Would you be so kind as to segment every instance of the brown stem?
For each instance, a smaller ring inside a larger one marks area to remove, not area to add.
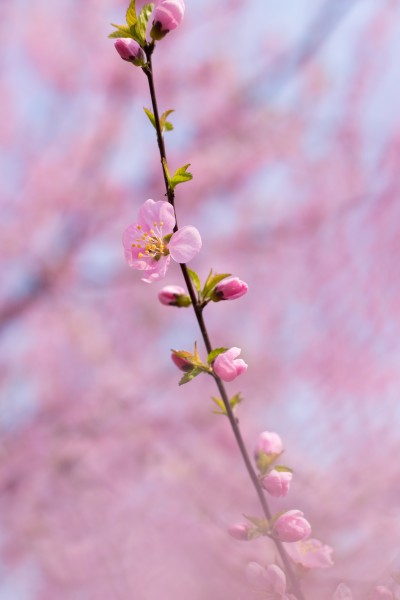
[[[265,517],[270,520],[272,516],[263,490],[258,477],[253,467],[239,428],[238,422],[234,414],[223,381],[214,373],[214,378],[225,407],[227,415],[247,471],[257,494]],[[151,56],[155,46],[151,45],[146,49],[147,65],[142,68],[148,79],[151,99],[156,128],[157,140],[168,201],[174,208],[174,191],[169,187],[166,171],[167,160],[165,146],[160,124],[159,114],[153,76]],[[186,265],[180,264],[181,269],[188,291],[196,318],[207,352],[211,353],[213,349],[203,317],[203,308],[198,301]],[[275,543],[291,585],[293,591],[296,595],[298,600],[305,600],[300,585],[281,542],[275,538],[271,538]],[[179,229],[176,223],[174,231]]]

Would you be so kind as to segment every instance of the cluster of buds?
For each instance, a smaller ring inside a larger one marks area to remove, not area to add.
[[[311,526],[300,510],[295,509],[278,514],[270,520],[264,519],[248,518],[249,523],[239,523],[232,526],[229,531],[233,538],[244,540],[249,540],[262,535],[267,535],[283,542],[293,543],[305,540],[311,535]],[[260,484],[271,495],[275,497],[287,496],[293,475],[291,469],[285,466],[276,464],[283,451],[282,439],[276,432],[263,431],[259,436],[254,452],[254,457],[259,473]]]
[[[130,62],[134,65],[142,67],[146,65],[146,55],[144,49],[165,37],[169,31],[177,28],[182,21],[185,10],[185,5],[183,0],[157,0],[152,13],[146,10],[145,6],[137,20],[133,2],[128,10],[127,15],[127,25],[117,26],[117,33],[112,34],[112,38],[119,34],[122,35],[115,40],[115,47],[118,53],[123,60]],[[138,21],[142,24],[149,25],[149,34],[144,32],[143,27],[140,28],[134,27]]]

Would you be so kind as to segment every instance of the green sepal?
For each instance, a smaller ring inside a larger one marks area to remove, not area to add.
[[[218,283],[224,279],[230,276],[232,274],[213,274],[212,269],[204,285],[204,287],[202,291],[202,296],[203,300],[207,299]]]
[[[229,348],[222,347],[212,350],[208,355],[207,360],[208,364],[211,364],[216,357],[221,354],[227,351],[228,349]]]
[[[143,109],[150,121],[154,128],[156,129],[156,126],[154,114],[148,109],[145,107],[143,107]]]
[[[286,466],[282,465],[276,465],[273,467],[275,471],[282,472],[288,472],[293,473],[293,469],[290,468]]]
[[[135,0],[131,0],[131,1],[128,8],[126,12],[126,21],[129,27],[131,27],[135,25],[137,21],[136,8],[135,4]]]
[[[187,164],[177,169],[172,177],[169,182],[170,187],[173,189],[179,184],[189,181],[193,178],[193,175],[189,172],[187,170],[190,165],[190,163]]]
[[[274,454],[268,454],[261,452],[257,455],[256,464],[261,474],[264,475],[271,467],[276,461],[282,453]]]
[[[271,524],[269,520],[265,518],[260,518],[246,515],[242,515],[255,527],[255,531],[251,535],[252,539],[261,535],[268,535],[271,528]]]
[[[200,293],[201,287],[201,283],[199,277],[195,271],[188,268],[187,269],[188,273],[190,278],[194,285],[198,293]]]
[[[192,370],[185,373],[179,382],[180,386],[184,384],[189,382],[205,370],[199,367],[194,367]]]

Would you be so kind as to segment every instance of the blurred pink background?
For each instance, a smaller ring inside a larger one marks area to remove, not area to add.
[[[123,23],[127,3],[119,0],[62,0],[58,2],[14,0],[0,6],[2,48],[1,129],[0,410],[0,600],[246,600],[253,597],[243,574],[248,560],[264,563],[275,558],[268,539],[243,544],[228,537],[226,527],[244,514],[259,514],[256,501],[226,420],[212,414],[213,382],[204,377],[178,389],[179,374],[169,358],[169,348],[190,349],[200,337],[191,311],[161,306],[155,297],[162,284],[145,285],[124,261],[120,236],[146,198],[163,199],[163,185],[154,134],[141,107],[150,105],[144,74],[119,59],[108,36],[111,22]],[[400,51],[400,5],[397,0],[221,0],[187,0],[184,24],[158,44],[154,59],[155,76],[161,110],[173,108],[174,131],[165,137],[171,168],[190,162],[194,180],[176,189],[179,223],[196,225],[202,233],[204,248],[191,265],[204,277],[210,269],[236,274],[250,284],[245,298],[208,307],[205,314],[214,346],[239,346],[250,369],[228,388],[232,395],[240,390],[246,399],[237,412],[250,449],[261,430],[276,430],[286,446],[285,462],[296,469],[291,492],[285,500],[270,502],[274,510],[301,508],[312,523],[314,536],[334,547],[335,568],[309,574],[303,585],[308,600],[324,600],[342,580],[362,599],[374,583],[388,583],[398,561],[400,530],[399,424],[400,420],[400,91],[398,58]],[[165,282],[182,284],[177,266],[171,268]]]

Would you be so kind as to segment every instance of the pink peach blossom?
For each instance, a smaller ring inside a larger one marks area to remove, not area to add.
[[[298,510],[291,510],[282,514],[275,522],[272,529],[273,536],[284,542],[297,542],[305,539],[309,537],[311,533],[311,527],[308,521],[304,517],[303,513]]]
[[[229,382],[233,380],[247,370],[247,364],[241,359],[237,358],[241,352],[240,348],[233,347],[228,350],[218,355],[214,360],[213,369],[216,375],[224,381]]]
[[[155,25],[159,23],[159,26],[162,32],[167,32],[174,29],[179,26],[183,18],[185,10],[185,5],[183,0],[160,0],[156,5],[153,12],[153,24]]]
[[[290,558],[297,564],[307,568],[326,568],[330,567],[334,564],[331,556],[333,551],[331,547],[314,538],[309,538],[309,539],[292,543],[284,544],[285,549]]]
[[[246,576],[250,584],[256,589],[266,593],[266,598],[273,598],[277,600],[297,600],[292,594],[286,595],[286,578],[285,574],[280,567],[274,564],[264,567],[255,562],[249,562],[246,567]]]
[[[148,283],[162,279],[165,275],[171,258],[177,262],[182,263],[189,262],[199,251],[202,244],[200,235],[197,229],[191,226],[184,226],[174,233],[175,217],[173,206],[165,201],[156,201],[149,199],[140,207],[137,223],[130,225],[123,234],[123,243],[126,259],[130,267],[139,270],[145,271],[146,276],[141,279]]]
[[[224,280],[219,283],[215,288],[213,296],[216,301],[221,300],[231,300],[239,298],[247,293],[248,289],[248,285],[236,277],[232,277]]]
[[[353,595],[351,591],[344,583],[340,583],[337,587],[332,597],[332,600],[353,600]]]
[[[368,597],[368,600],[393,600],[393,594],[386,586],[380,585],[373,588]]]
[[[261,481],[263,487],[271,496],[278,497],[282,497],[287,495],[293,475],[290,471],[278,471],[275,469],[273,469],[263,477]]]

